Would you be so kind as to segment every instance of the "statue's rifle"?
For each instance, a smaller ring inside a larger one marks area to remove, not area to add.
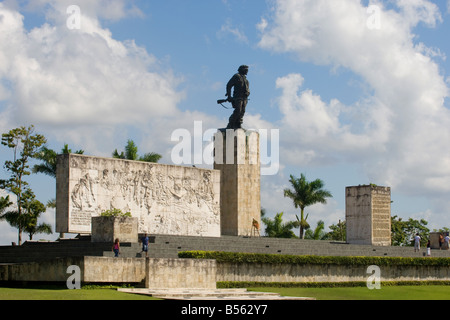
[[[219,100],[218,99],[217,104],[220,104],[223,108],[228,109],[232,109],[230,108],[225,106],[224,103],[229,102],[228,99],[222,99],[224,100]]]
[[[228,109],[232,109],[232,107],[227,107],[223,104],[229,102],[232,102],[227,99],[222,99],[224,100],[217,100],[217,104],[220,104],[223,108]],[[246,99],[249,100],[251,99]]]

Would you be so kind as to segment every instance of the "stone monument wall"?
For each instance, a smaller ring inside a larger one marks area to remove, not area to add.
[[[139,224],[138,231],[142,233],[220,237],[220,172],[215,170],[209,170],[187,167],[165,165],[145,162],[67,154],[58,156],[56,190],[57,209],[56,214],[56,231],[66,233],[91,233],[91,217],[99,216],[103,211],[115,208],[127,212],[131,212],[132,216],[138,218]]]
[[[346,187],[346,222],[347,242],[353,244],[391,246],[391,188],[368,185],[369,186]]]

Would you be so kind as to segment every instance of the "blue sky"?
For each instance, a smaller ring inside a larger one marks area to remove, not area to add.
[[[215,100],[224,97],[226,83],[241,64],[250,65],[251,98],[243,127],[280,131],[279,154],[280,169],[277,174],[262,177],[262,204],[270,217],[283,210],[285,219],[295,219],[296,210],[289,199],[283,198],[283,189],[289,186],[289,175],[305,174],[310,181],[320,177],[333,195],[326,205],[317,205],[307,209],[313,227],[320,218],[328,226],[345,219],[345,186],[371,183],[392,187],[392,214],[405,218],[427,219],[430,228],[450,227],[450,161],[449,58],[450,5],[447,1],[405,0],[375,1],[341,0],[201,0],[138,1],[12,0],[0,2],[0,130],[3,134],[16,126],[34,124],[37,131],[48,137],[48,146],[58,151],[67,142],[73,150],[84,149],[88,155],[109,156],[115,148],[121,149],[130,138],[138,144],[140,153],[154,151],[163,155],[162,163],[171,163],[172,131],[182,128],[194,132],[194,121],[202,121],[203,129],[224,127],[231,112],[216,105]],[[28,179],[42,203],[55,196],[55,183],[51,178],[35,175]],[[69,29],[67,8],[75,4],[80,10],[80,28]],[[0,221],[0,244],[17,240],[16,231]],[[11,151],[2,146],[0,150],[1,163],[11,158]],[[54,224],[54,211],[48,210],[42,220]],[[44,238],[55,239],[57,234]]]

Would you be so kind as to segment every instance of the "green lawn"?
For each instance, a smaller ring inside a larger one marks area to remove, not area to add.
[[[124,293],[120,292],[115,289],[86,289],[74,290],[54,288],[0,288],[0,300],[157,300],[151,297],[142,295]]]
[[[277,292],[284,296],[309,297],[313,297],[319,300],[446,300],[450,300],[450,286],[387,286],[377,290],[370,290],[365,287],[337,288],[251,288],[248,290],[257,291]],[[72,290],[57,288],[0,288],[0,300],[156,300],[148,296],[118,292],[116,289],[104,288]]]
[[[250,288],[249,290],[266,292],[277,292],[284,296],[313,297],[319,300],[446,300],[446,301],[450,300],[450,286],[387,286],[382,288],[379,290],[370,290],[366,287],[334,288]]]

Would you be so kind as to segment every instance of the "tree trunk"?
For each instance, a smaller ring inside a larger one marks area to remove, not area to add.
[[[304,230],[303,226],[304,216],[304,209],[305,208],[301,207],[301,211],[300,224],[300,233],[299,235],[300,239],[304,239]]]

